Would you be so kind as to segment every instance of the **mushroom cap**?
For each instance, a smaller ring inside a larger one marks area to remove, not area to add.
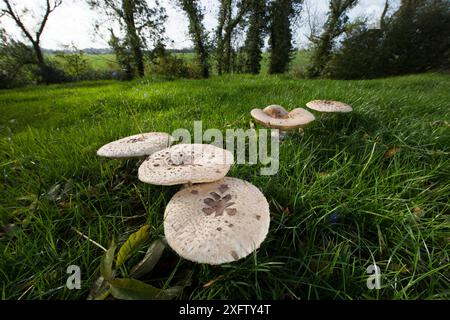
[[[269,229],[270,221],[269,203],[259,189],[250,183],[240,179],[227,177],[222,180],[210,183],[191,186],[180,191],[171,199],[166,208],[164,216],[164,228],[165,236],[171,248],[184,258],[191,261],[215,265],[235,261],[247,256],[259,247],[266,237]]]
[[[305,109],[301,108],[297,108],[289,112],[287,118],[275,118],[270,116],[260,109],[255,109],[251,110],[251,115],[255,121],[267,127],[272,128],[283,130],[293,130],[304,126],[315,120],[314,115]]]
[[[325,100],[315,100],[307,103],[306,106],[311,109],[314,110],[321,112],[334,112],[347,113],[353,111],[352,107],[349,105],[342,102],[337,101]]]
[[[160,150],[167,148],[172,144],[174,139],[168,133],[158,132],[151,132],[149,133],[143,133],[127,137],[111,142],[103,146],[97,151],[97,155],[99,156],[111,158],[127,158],[148,156]]]
[[[179,144],[157,152],[147,158],[138,169],[138,176],[141,181],[146,183],[158,185],[173,185],[191,183],[200,183],[216,181],[222,179],[228,172],[231,166],[234,162],[233,154],[227,150],[208,144]]]
[[[263,109],[263,112],[270,116],[274,118],[281,118],[285,119],[288,118],[289,113],[286,109],[279,105],[269,105],[269,106]]]

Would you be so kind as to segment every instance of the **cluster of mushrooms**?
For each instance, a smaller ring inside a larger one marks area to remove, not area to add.
[[[251,115],[256,122],[271,129],[279,129],[281,138],[285,136],[287,131],[298,130],[302,133],[304,127],[316,119],[312,113],[303,108],[296,108],[289,112],[286,109],[279,105],[271,105],[263,109],[256,108],[251,111]],[[352,107],[349,105],[342,102],[326,100],[315,100],[307,103],[306,105],[309,109],[324,113],[347,113],[352,111]]]
[[[104,145],[97,152],[98,156],[117,159],[124,158],[144,158],[138,170],[138,179],[145,183],[164,186],[181,185],[181,189],[172,198],[167,205],[164,214],[164,233],[170,247],[186,260],[214,265],[235,261],[247,256],[259,247],[267,235],[270,223],[270,214],[268,201],[259,189],[247,181],[226,176],[234,162],[233,154],[227,150],[208,144],[174,144],[175,140],[169,134],[160,132],[151,132],[130,136]],[[250,114],[258,122],[268,127],[285,131],[301,128],[315,120],[314,115],[301,107],[288,112],[281,106],[273,105],[263,109],[253,109]],[[350,106],[342,103],[329,101],[312,101],[306,105],[311,109],[323,112],[348,112],[352,110]]]
[[[270,222],[269,205],[265,197],[258,188],[246,181],[226,176],[234,161],[233,153],[209,144],[179,144],[171,146],[175,140],[167,133],[152,132],[132,136],[109,143],[98,150],[96,155],[111,158],[147,157],[139,167],[138,176],[141,181],[149,184],[169,186],[174,185],[182,185],[181,190],[176,193],[166,206],[164,217],[164,233],[170,247],[182,257],[191,261],[215,265],[235,261],[245,257],[257,249],[267,236]]]

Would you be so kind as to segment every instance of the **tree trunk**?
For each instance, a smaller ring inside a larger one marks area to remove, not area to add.
[[[141,41],[137,32],[135,23],[134,14],[135,8],[133,0],[123,0],[123,9],[125,24],[126,22],[127,35],[133,55],[135,67],[139,77],[143,77],[145,72],[144,59],[142,49]]]
[[[191,38],[194,43],[195,50],[199,64],[200,64],[201,68],[202,77],[207,78],[209,77],[209,65],[208,58],[209,54],[206,42],[207,38],[202,21],[203,19],[203,15],[200,8],[195,0],[180,0],[180,4],[187,15],[189,19],[189,31]]]

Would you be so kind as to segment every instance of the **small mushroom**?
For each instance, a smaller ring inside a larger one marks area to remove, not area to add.
[[[146,159],[139,168],[138,172],[138,176],[141,181],[146,183],[158,185],[171,185],[200,183],[216,181],[222,179],[228,172],[231,166],[234,162],[234,158],[232,153],[224,149],[208,144],[179,144],[155,153]]]
[[[289,115],[289,112],[281,106],[279,105],[269,105],[269,106],[263,109],[263,112],[270,116],[274,118],[283,119],[287,119]]]
[[[173,143],[173,139],[169,134],[160,132],[151,132],[149,133],[144,133],[131,136],[111,142],[101,147],[97,152],[97,156],[112,158],[125,158],[142,157],[150,155],[160,150],[167,148]]]
[[[259,247],[266,237],[269,229],[270,219],[269,203],[259,189],[250,183],[240,179],[227,177],[219,181],[191,186],[180,191],[172,198],[165,209],[164,220],[164,228],[165,236],[171,248],[184,258],[191,261],[215,265],[235,261],[246,257]]]
[[[307,103],[306,106],[310,109],[321,112],[328,113],[335,113],[333,112],[342,113],[347,113],[353,111],[352,107],[349,105],[342,102],[327,100],[315,100]]]
[[[267,127],[281,130],[286,131],[297,129],[305,126],[311,122],[315,120],[314,115],[308,111],[302,108],[297,108],[288,113],[287,115],[282,112],[285,108],[279,109],[275,109],[274,106],[269,106],[263,110],[259,109],[255,109],[251,110],[251,115],[255,121]],[[270,112],[266,114],[265,110],[269,108]],[[277,110],[276,112],[273,110]]]

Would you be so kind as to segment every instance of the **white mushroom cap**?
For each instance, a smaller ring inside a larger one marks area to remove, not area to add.
[[[171,248],[184,258],[194,262],[211,264],[215,265],[235,261],[247,256],[259,247],[266,237],[269,229],[270,221],[269,203],[259,189],[250,183],[240,179],[227,177],[220,181],[206,184],[195,185],[184,189],[175,194],[166,207],[164,218],[164,228],[165,236]]]
[[[173,143],[173,139],[169,134],[160,132],[152,132],[148,133],[144,133],[131,136],[109,143],[103,146],[97,151],[97,155],[99,156],[111,158],[122,158],[141,157],[150,155],[160,150],[167,148]]]
[[[288,118],[289,113],[286,109],[279,105],[269,105],[269,106],[263,109],[263,112],[270,116],[274,118],[284,118],[284,119]]]
[[[209,144],[179,144],[155,153],[149,157],[143,162],[138,171],[138,176],[141,181],[146,183],[160,185],[171,185],[191,183],[200,183],[216,181],[222,179],[228,172],[231,166],[234,162],[234,158],[232,153],[228,151]]]
[[[266,114],[263,110],[259,109],[252,109],[251,114],[255,121],[265,126],[272,128],[284,130],[291,130],[303,127],[309,123],[315,120],[314,115],[308,111],[302,108],[297,108],[288,113],[287,118],[276,118]]]
[[[336,112],[345,113],[353,111],[352,107],[349,105],[342,102],[326,100],[315,100],[307,103],[306,106],[311,109],[314,110],[321,112]]]

